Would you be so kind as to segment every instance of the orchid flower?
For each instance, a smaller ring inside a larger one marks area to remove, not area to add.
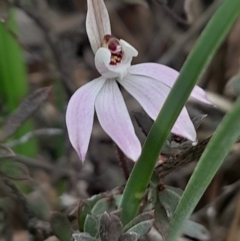
[[[133,125],[123,98],[118,85],[119,84],[136,99],[151,118],[155,120],[179,74],[176,70],[160,64],[150,63],[139,64],[131,66],[132,58],[137,56],[138,52],[135,48],[125,41],[121,39],[120,40],[111,35],[111,28],[108,13],[103,0],[88,0],[88,8],[86,20],[86,28],[91,47],[95,55],[95,65],[101,76],[91,81],[78,89],[71,98],[67,108],[66,120],[70,141],[77,152],[81,160],[84,161],[86,156],[92,130],[95,110],[99,121],[104,130],[125,154],[126,156],[135,161],[139,158],[141,151],[141,144],[135,133]],[[185,107],[184,107],[171,131],[173,133],[194,142],[196,141],[196,132]],[[196,85],[191,94],[192,97],[206,104],[211,104],[203,90]]]

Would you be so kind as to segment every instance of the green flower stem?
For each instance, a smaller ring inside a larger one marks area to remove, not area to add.
[[[150,132],[143,148],[142,153],[131,174],[124,191],[120,207],[122,208],[122,222],[126,224],[137,215],[140,205],[142,197],[148,185],[156,163],[162,148],[168,136],[171,129],[189,96],[199,77],[227,35],[240,13],[240,0],[225,0],[221,5],[212,18],[199,38],[192,52],[191,52],[181,70],[178,80],[172,89]]]
[[[176,238],[181,231],[185,221],[188,219],[204,192],[216,173],[230,149],[240,135],[240,98],[239,98],[231,112],[225,117],[215,133],[211,139],[200,160],[191,178],[190,179],[181,199],[171,220],[170,224],[170,228],[169,235],[167,241],[175,241]]]

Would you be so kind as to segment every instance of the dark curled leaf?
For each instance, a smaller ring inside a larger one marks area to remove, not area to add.
[[[206,241],[204,240],[209,240],[210,236],[208,231],[205,227],[200,224],[197,223],[190,220],[188,220],[184,226],[183,230],[183,234],[187,235],[188,236],[197,240]]]
[[[109,217],[110,215],[110,223],[108,233],[108,240],[114,241],[118,241],[122,233],[123,229],[123,227],[119,217],[110,214]]]
[[[89,234],[93,237],[96,237],[98,233],[98,220],[92,215],[87,214],[87,216],[85,220],[84,227],[84,232]]]
[[[73,236],[73,241],[95,241],[97,240],[89,235],[90,234],[84,233],[75,233],[71,236]],[[68,240],[71,241],[71,240],[72,239]]]
[[[105,212],[100,218],[100,222],[99,235],[101,239],[101,241],[118,241],[122,233],[122,224],[120,220],[117,216],[109,214]]]
[[[128,224],[124,226],[123,231],[125,232],[127,231],[136,225],[144,221],[148,221],[153,219],[154,217],[154,212],[152,211],[148,212],[146,212],[142,213],[129,222]]]
[[[101,239],[101,241],[108,241],[108,230],[110,223],[110,218],[108,213],[106,212],[104,212],[100,218],[100,222],[99,235]]]
[[[66,216],[64,214],[57,212],[52,212],[52,215],[50,220],[50,224],[53,232],[60,241],[71,241],[73,231],[71,225],[68,220]]]
[[[18,108],[7,120],[0,133],[0,141],[3,141],[7,139],[15,133],[19,127],[21,127],[26,120],[34,113],[47,98],[49,94],[51,88],[49,87],[44,87],[46,88],[42,88],[35,91],[26,98],[23,101]]]
[[[122,234],[119,240],[120,241],[137,241],[138,234],[137,236],[137,234],[133,232],[128,232],[130,233],[126,233]]]
[[[188,147],[184,149],[182,149],[180,154],[179,152],[177,156],[171,156],[166,160],[163,162],[158,163],[155,169],[155,170],[159,177],[161,179],[173,171],[188,164],[189,163],[196,161],[198,161],[206,147],[211,138],[211,135],[210,137],[204,140],[197,145],[196,146]]]
[[[6,158],[10,158],[15,156],[14,152],[8,147],[6,145],[0,144],[0,159]]]

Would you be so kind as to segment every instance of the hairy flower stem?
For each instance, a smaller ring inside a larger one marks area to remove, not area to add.
[[[126,157],[119,147],[116,145],[118,155],[119,159],[120,165],[124,174],[125,180],[129,180],[128,179],[130,175],[130,174],[127,163],[127,159]]]

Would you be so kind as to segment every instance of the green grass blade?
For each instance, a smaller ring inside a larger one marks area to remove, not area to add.
[[[240,13],[240,0],[225,0],[221,5],[208,24],[198,40],[193,50],[187,59],[180,73],[178,80],[172,89],[165,103],[152,128],[144,145],[142,153],[139,160],[135,165],[124,191],[123,198],[121,203],[122,213],[122,221],[125,224],[135,217],[139,209],[142,197],[146,189],[149,182],[157,160],[161,150],[167,138],[172,127],[198,79],[217,50],[227,35]]]
[[[26,66],[24,62],[23,55],[22,51],[19,45],[13,38],[9,33],[4,24],[5,23],[0,23],[0,84],[1,94],[5,104],[6,104],[9,114],[16,109],[23,98],[27,96],[28,92],[28,80],[27,75]],[[32,139],[31,141],[15,148],[15,151],[29,156],[35,156],[37,152],[37,146],[36,139]],[[14,138],[19,138],[27,132],[32,131],[33,127],[32,123],[28,121],[28,122],[24,124],[14,136]],[[16,22],[14,18],[14,12],[12,9],[9,13],[9,20],[8,24],[12,31],[16,31],[17,27]]]
[[[225,117],[215,133],[211,139],[200,160],[193,174],[190,179],[188,184],[178,205],[176,209],[173,217],[170,224],[170,228],[169,235],[167,241],[174,241],[184,225],[184,221],[188,219],[201,197],[214,176],[228,153],[231,147],[236,141],[240,134],[240,97],[234,106],[232,111]]]

